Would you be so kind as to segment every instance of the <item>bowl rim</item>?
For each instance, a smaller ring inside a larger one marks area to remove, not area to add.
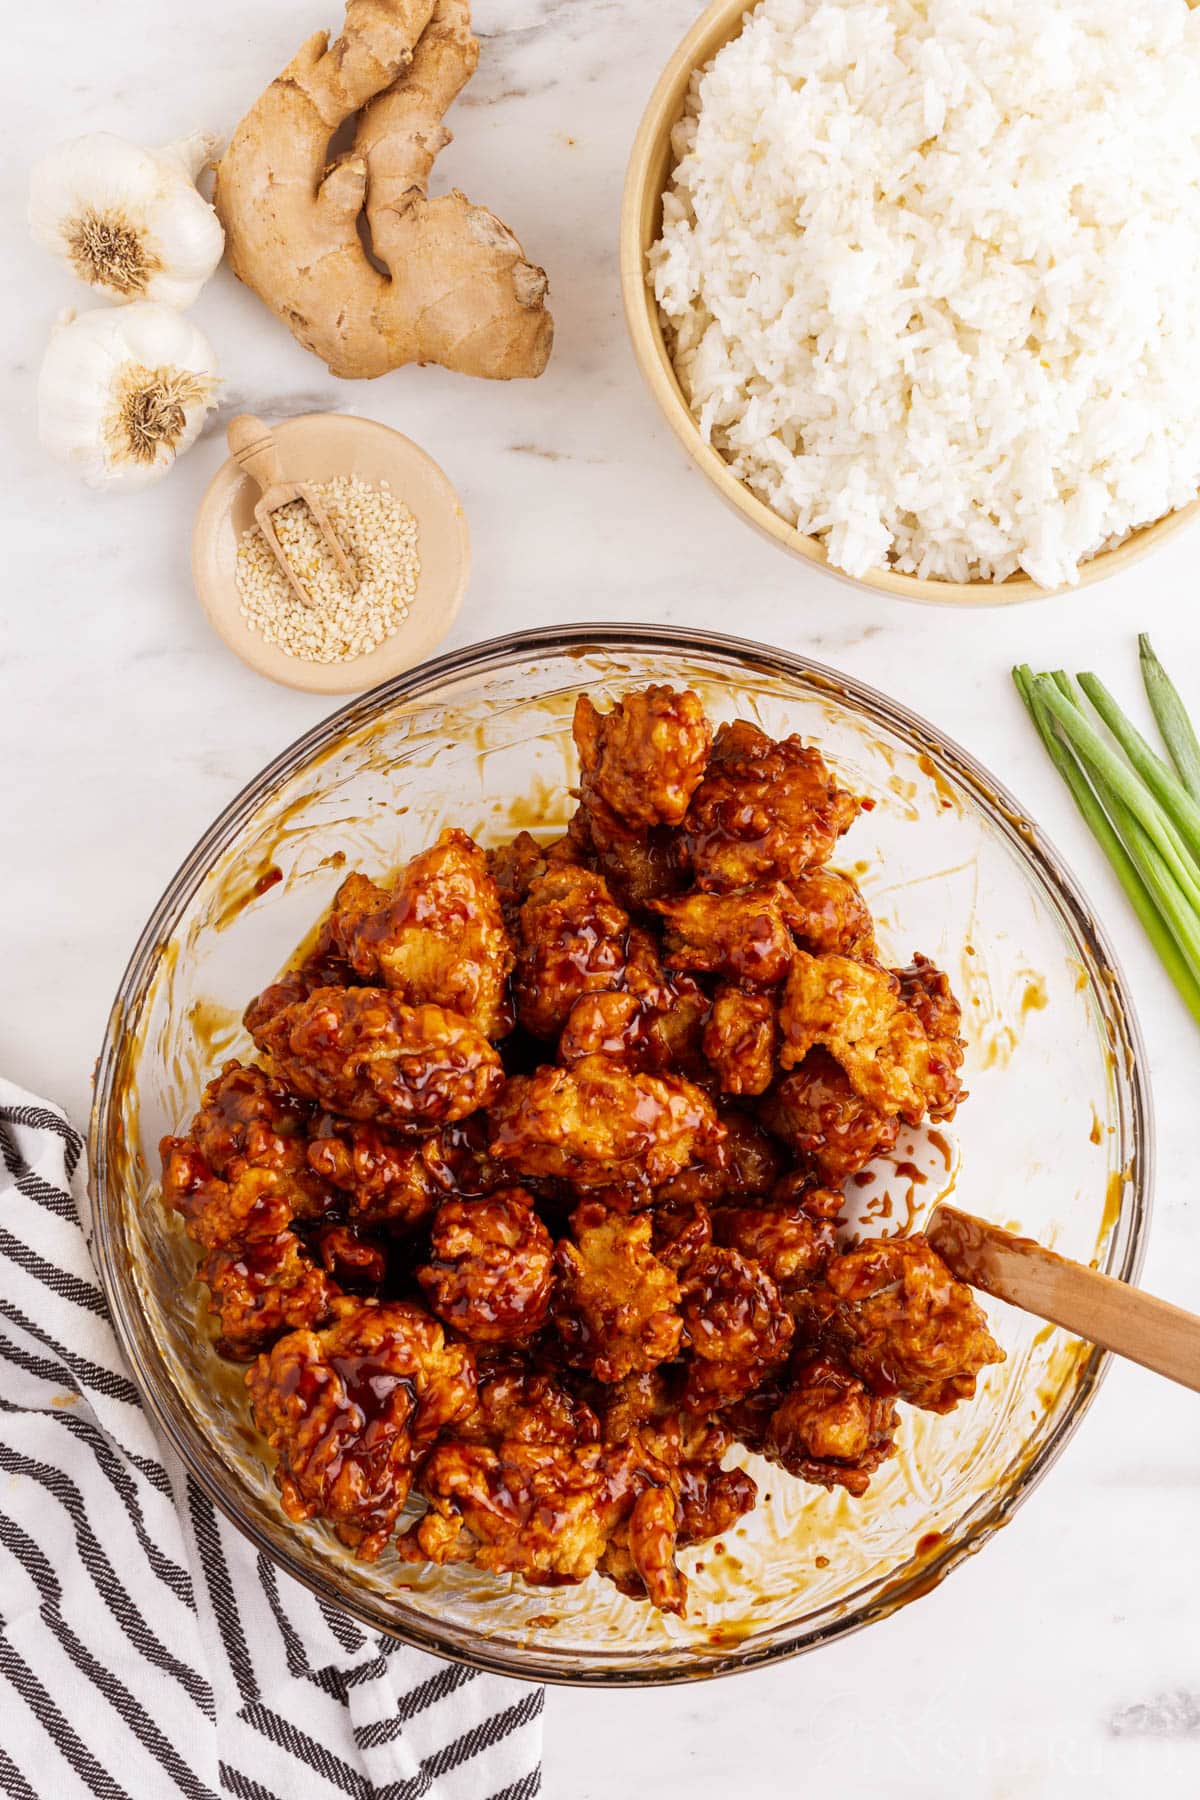
[[[217,1479],[198,1436],[166,1397],[173,1392],[162,1361],[140,1356],[139,1341],[154,1342],[117,1248],[120,1195],[109,1181],[107,1133],[127,1023],[143,1000],[159,956],[213,861],[277,783],[300,768],[308,758],[396,701],[414,701],[443,683],[520,660],[590,650],[648,650],[679,658],[709,653],[743,667],[831,691],[948,765],[1062,907],[1106,976],[1105,986],[1125,1042],[1113,1065],[1129,1109],[1131,1162],[1116,1221],[1130,1223],[1119,1267],[1111,1265],[1119,1234],[1110,1235],[1110,1274],[1134,1283],[1145,1257],[1153,1191],[1155,1130],[1146,1051],[1125,976],[1072,871],[1017,799],[967,751],[918,714],[855,678],[791,651],[720,633],[612,621],[532,629],[488,639],[427,661],[354,699],[302,734],[245,784],[199,839],[161,895],[135,944],[111,1008],[96,1068],[88,1135],[88,1190],[94,1225],[94,1255],[120,1348],[153,1426],[219,1512],[283,1571],[363,1625],[444,1659],[519,1679],[582,1687],[661,1687],[769,1666],[861,1629],[936,1587],[1008,1521],[1061,1455],[1082,1422],[1112,1359],[1094,1345],[1076,1370],[1075,1389],[1054,1432],[981,1518],[982,1499],[975,1502],[953,1541],[834,1603],[799,1633],[759,1649],[735,1646],[672,1667],[574,1667],[531,1649],[492,1651],[480,1632],[430,1621],[399,1624],[381,1616],[370,1593],[337,1589],[241,1509],[237,1481]]]
[[[622,194],[619,222],[619,272],[627,330],[639,371],[676,439],[726,503],[761,534],[829,576],[855,588],[875,590],[910,602],[947,606],[996,606],[1023,603],[1065,594],[1124,571],[1200,515],[1200,497],[1131,532],[1124,541],[1081,564],[1078,582],[1046,589],[1022,573],[999,583],[931,580],[880,568],[855,577],[832,564],[821,540],[797,531],[735,475],[719,452],[701,437],[667,351],[656,304],[646,279],[646,252],[657,233],[662,195],[654,176],[655,165],[681,113],[692,73],[738,33],[754,9],[754,0],[711,0],[669,57],[646,103],[631,147]]]

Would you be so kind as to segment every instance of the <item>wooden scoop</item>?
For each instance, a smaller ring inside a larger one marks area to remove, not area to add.
[[[948,1205],[938,1206],[925,1229],[928,1240],[957,1278],[1196,1391],[1200,1391],[1200,1318],[1175,1306]]]
[[[271,515],[281,507],[298,500],[308,507],[327,550],[353,591],[357,591],[358,583],[344,550],[314,490],[306,483],[288,482],[269,427],[256,416],[245,414],[232,419],[227,429],[227,443],[237,463],[261,489],[261,496],[254,509],[255,521],[295,593],[304,605],[311,605],[311,600],[288,559],[274,529]]]

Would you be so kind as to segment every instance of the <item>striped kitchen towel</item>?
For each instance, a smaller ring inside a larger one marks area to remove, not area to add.
[[[285,1800],[348,1796],[356,1800],[529,1800],[540,1791],[540,1689],[450,1665],[363,1629],[295,1584],[237,1533],[155,1438],[117,1346],[85,1242],[80,1137],[57,1109],[0,1080],[0,1792],[17,1800],[159,1800],[179,1793],[188,1799]]]

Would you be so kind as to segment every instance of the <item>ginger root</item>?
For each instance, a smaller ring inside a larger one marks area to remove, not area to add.
[[[450,139],[441,118],[476,69],[478,46],[470,30],[469,0],[348,0],[343,34],[331,45],[323,31],[310,38],[242,120],[217,168],[214,201],[226,234],[227,256],[234,271],[337,376],[371,378],[410,362],[433,362],[464,373],[497,379],[538,376],[546,365],[554,338],[544,270],[528,262],[519,243],[503,222],[456,190],[429,200],[426,187],[433,163]],[[352,151],[327,165],[330,138],[357,114]]]

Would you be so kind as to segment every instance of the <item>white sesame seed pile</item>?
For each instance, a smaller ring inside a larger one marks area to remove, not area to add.
[[[383,480],[376,488],[355,475],[312,484],[359,582],[354,593],[324,547],[309,509],[302,501],[293,502],[271,515],[277,537],[311,602],[305,607],[294,593],[256,524],[243,534],[237,554],[237,581],[242,618],[267,642],[290,656],[321,663],[348,661],[373,651],[406,620],[420,571],[415,518]]]

